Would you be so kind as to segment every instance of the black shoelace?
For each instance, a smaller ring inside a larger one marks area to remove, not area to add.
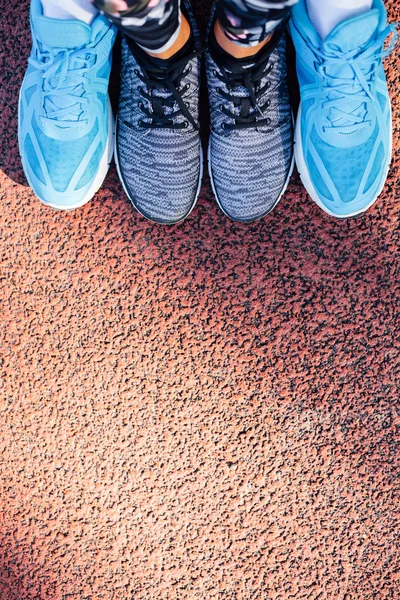
[[[195,50],[179,59],[171,61],[165,61],[165,66],[161,64],[161,61],[153,60],[137,49],[130,47],[142,71],[135,70],[135,73],[144,84],[148,91],[142,87],[138,88],[140,95],[148,101],[148,106],[141,102],[138,106],[148,120],[139,120],[139,126],[148,129],[158,128],[169,129],[186,129],[190,122],[194,128],[198,130],[198,125],[189,110],[188,105],[184,100],[184,94],[190,89],[190,82],[181,87],[181,81],[190,73],[192,66],[188,63],[202,54],[203,50]],[[177,110],[166,115],[166,108],[172,108],[177,104]],[[156,91],[169,92],[169,95],[165,97],[155,94]],[[176,119],[182,115],[186,120],[177,123]]]
[[[263,126],[268,126],[273,122],[265,114],[271,103],[269,98],[260,106],[260,100],[271,86],[270,80],[261,87],[261,82],[270,74],[274,66],[270,61],[271,54],[277,45],[279,38],[276,34],[268,46],[268,50],[264,52],[251,64],[226,57],[221,60],[213,52],[213,57],[221,72],[215,70],[214,74],[220,81],[224,83],[228,91],[219,88],[215,89],[219,95],[235,107],[239,108],[239,112],[233,112],[222,103],[219,108],[225,115],[234,121],[234,123],[223,123],[222,127],[227,130],[244,129]],[[247,90],[248,96],[242,97],[237,94],[238,88]]]

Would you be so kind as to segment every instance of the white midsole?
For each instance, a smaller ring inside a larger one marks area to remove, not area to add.
[[[354,217],[362,214],[368,210],[376,201],[379,196],[382,192],[385,185],[390,166],[390,161],[387,167],[384,179],[377,195],[368,205],[357,211],[343,215],[339,215],[333,212],[328,208],[324,204],[319,198],[319,196],[312,182],[304,157],[301,139],[301,120],[302,108],[300,104],[295,131],[295,141],[294,152],[297,168],[302,182],[305,188],[312,199],[322,210],[331,216],[337,218],[342,219]],[[391,133],[389,146],[390,156],[392,155],[392,128]]]

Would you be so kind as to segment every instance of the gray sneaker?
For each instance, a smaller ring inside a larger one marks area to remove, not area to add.
[[[209,45],[206,55],[206,63],[211,115],[211,131],[208,156],[210,177],[218,204],[227,216],[236,221],[251,222],[262,218],[274,208],[286,190],[294,166],[293,145],[293,121],[288,89],[286,54],[286,34],[283,26],[277,29],[268,45],[251,59],[236,60],[218,46],[213,32],[214,16],[210,24]]]
[[[201,52],[199,33],[189,3],[184,0],[183,9],[192,26],[192,36],[188,43],[178,54],[168,61],[152,58],[129,38],[122,38],[121,90],[117,126],[115,155],[119,176],[127,195],[137,210],[148,219],[157,223],[174,224],[184,220],[194,208],[200,191],[203,167],[202,153],[199,132],[199,99]]]

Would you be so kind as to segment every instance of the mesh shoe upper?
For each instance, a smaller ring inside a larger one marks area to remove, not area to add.
[[[184,8],[191,21],[192,37],[189,46],[171,60],[163,61],[151,58],[131,41],[126,38],[122,40],[121,90],[117,128],[117,156],[119,172],[124,188],[135,207],[145,216],[151,220],[162,223],[175,223],[184,219],[193,207],[197,197],[201,174],[201,152],[199,128],[200,45],[198,32],[189,3],[185,1]]]
[[[233,219],[240,221],[252,221],[263,217],[274,207],[284,190],[291,172],[293,152],[293,135],[292,116],[287,84],[286,39],[283,29],[279,28],[270,44],[253,59],[246,61],[229,60],[226,54],[215,50],[212,36],[206,56],[206,62],[211,114],[211,131],[209,152],[210,172],[218,201],[225,213]]]
[[[380,192],[386,178],[391,152],[391,119],[390,102],[382,63],[384,41],[391,29],[386,26],[386,12],[381,0],[375,0],[371,10],[338,25],[326,39],[322,42],[309,20],[304,0],[293,9],[291,29],[297,53],[297,68],[301,91],[301,105],[296,154],[299,170],[311,196],[332,214],[341,217],[361,212],[373,203]]]
[[[33,44],[28,67],[21,90],[19,108],[19,139],[22,162],[29,182],[38,197],[44,202],[59,208],[70,208],[81,204],[96,182],[101,161],[107,170],[109,147],[112,151],[110,137],[110,111],[108,101],[108,84],[111,65],[111,52],[115,36],[115,29],[102,15],[95,19],[91,27],[79,21],[62,21],[43,17],[40,0],[31,0],[31,21]]]

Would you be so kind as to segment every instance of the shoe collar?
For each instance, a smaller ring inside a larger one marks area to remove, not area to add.
[[[292,19],[294,24],[303,37],[307,37],[311,45],[329,55],[330,50],[340,51],[345,53],[357,49],[358,47],[367,45],[369,41],[385,29],[387,22],[387,14],[382,0],[373,0],[371,9],[351,18],[345,20],[338,24],[323,41],[311,22],[308,13],[306,5],[306,0],[301,0],[292,8]]]

